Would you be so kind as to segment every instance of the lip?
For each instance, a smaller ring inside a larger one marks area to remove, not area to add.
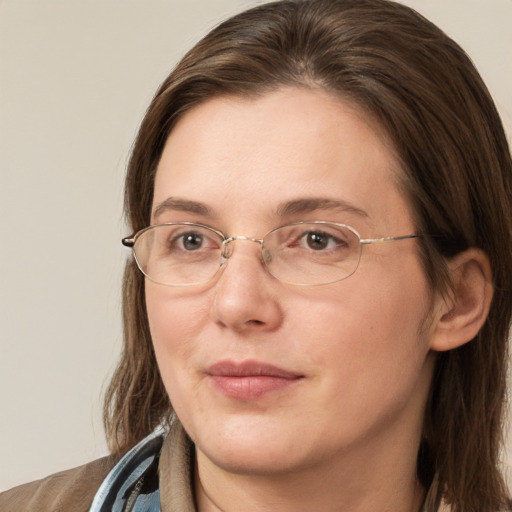
[[[256,361],[245,361],[241,362],[227,361],[221,361],[207,368],[206,373],[213,387],[222,394],[231,398],[246,400],[256,399],[268,394],[283,390],[300,381],[304,376],[294,372],[268,364]]]

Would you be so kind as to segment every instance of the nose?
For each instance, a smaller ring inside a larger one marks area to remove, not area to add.
[[[261,259],[261,240],[244,237],[234,237],[226,240],[224,255],[227,259],[215,285],[212,312],[215,321],[222,326],[237,331],[271,331],[277,328],[282,322],[282,310],[279,299],[278,291],[279,283],[267,272],[264,264]],[[234,240],[239,241],[235,250]],[[249,241],[258,244],[245,244]]]

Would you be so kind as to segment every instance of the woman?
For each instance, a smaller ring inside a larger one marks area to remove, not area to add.
[[[5,494],[2,510],[114,510],[211,511],[292,510],[493,512],[512,509],[498,466],[505,387],[507,339],[512,309],[511,159],[503,129],[487,90],[464,52],[438,29],[409,8],[383,0],[286,0],[247,11],[223,23],[192,49],[161,86],[147,111],[134,147],[126,183],[126,213],[134,235],[123,240],[136,257],[127,265],[124,284],[125,347],[106,399],[105,421],[112,457]]]

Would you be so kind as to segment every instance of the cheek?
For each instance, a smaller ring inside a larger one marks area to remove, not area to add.
[[[307,309],[303,307],[296,319],[309,333],[311,344],[309,354],[316,365],[330,369],[330,378],[339,380],[340,386],[350,385],[362,391],[372,389],[376,396],[381,396],[381,391],[392,388],[398,393],[400,387],[411,388],[419,377],[429,351],[429,335],[423,329],[424,320],[427,316],[430,308],[430,296],[428,286],[421,270],[418,266],[406,263],[395,272],[390,265],[387,273],[382,271],[373,273],[362,268],[360,273],[353,276],[325,295],[322,301],[310,301]]]
[[[209,317],[206,297],[191,296],[190,292],[184,292],[179,289],[165,287],[146,281],[146,304],[150,330],[157,361],[165,386],[169,390],[170,381],[175,380],[181,372],[186,370],[193,356],[197,341]]]

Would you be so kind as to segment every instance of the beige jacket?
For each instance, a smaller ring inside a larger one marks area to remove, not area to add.
[[[38,481],[22,485],[0,494],[0,512],[88,512],[95,494],[102,482],[117,461],[112,457],[105,457],[80,467],[59,473]],[[163,444],[159,465],[160,494],[163,512],[196,512],[191,481],[191,444],[180,424],[177,421]],[[431,501],[432,493],[428,494],[423,512],[435,512]],[[442,507],[437,512],[449,512],[446,508]]]
[[[117,461],[114,457],[105,457],[80,467],[58,473],[41,480],[22,485],[0,494],[0,512],[88,512],[97,490]],[[194,500],[190,481],[191,455],[191,445],[181,426],[177,421],[163,444],[159,465],[160,493],[162,505],[162,512],[195,512]]]

